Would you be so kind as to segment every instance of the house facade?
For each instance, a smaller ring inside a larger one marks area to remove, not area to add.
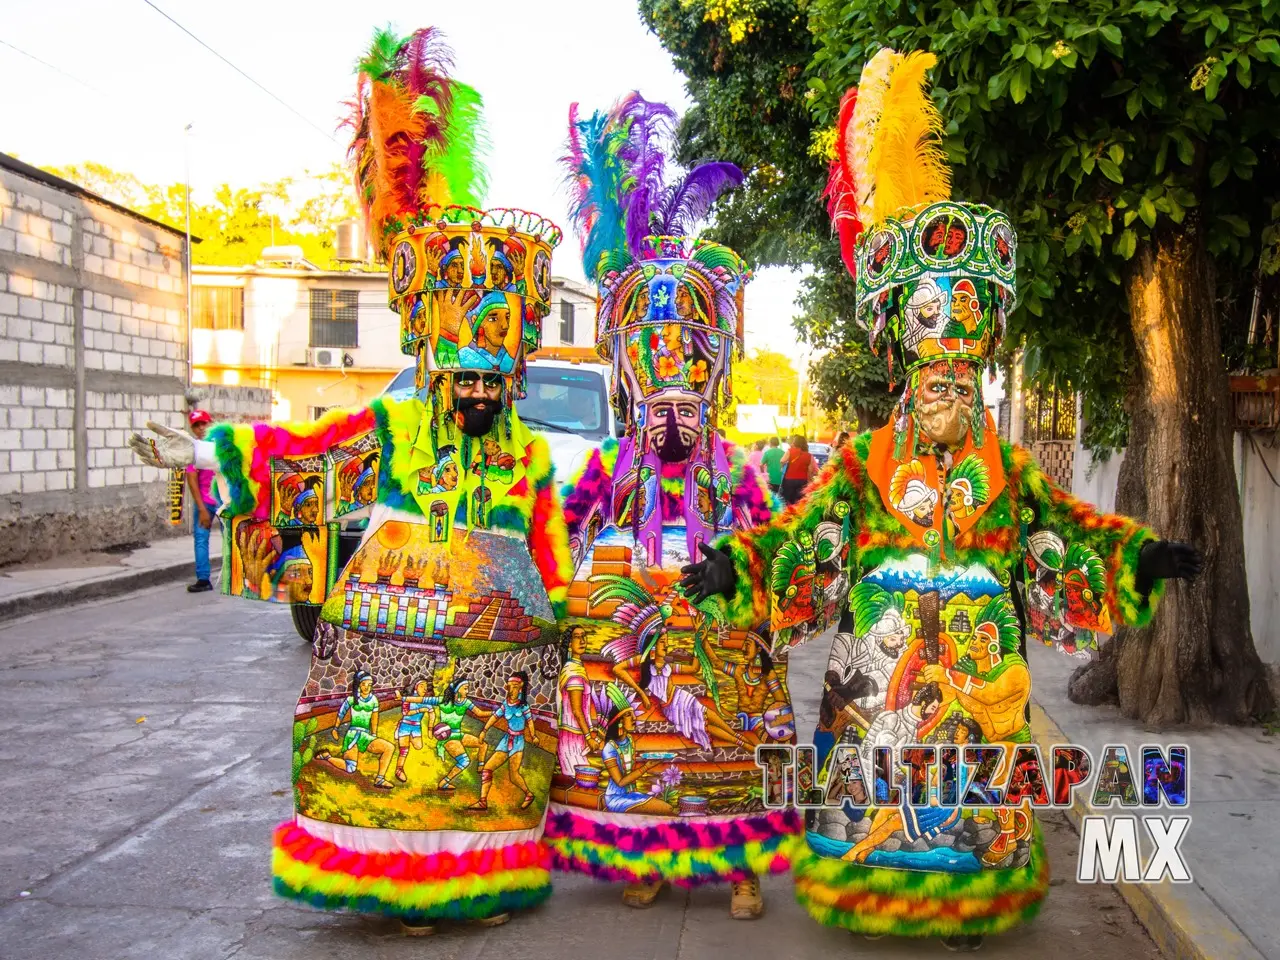
[[[192,322],[193,384],[255,385],[273,390],[273,420],[311,419],[333,408],[363,406],[377,396],[411,362],[400,350],[398,317],[387,305],[387,273],[358,265],[349,270],[321,270],[285,250],[273,251],[259,264],[241,267],[195,266],[193,270]],[[552,278],[551,312],[544,323],[544,347],[536,356],[594,358],[595,297],[589,287],[571,280]]]

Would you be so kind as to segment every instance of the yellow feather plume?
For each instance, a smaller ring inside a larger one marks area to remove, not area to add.
[[[857,100],[853,117],[846,134],[846,149],[852,168],[852,178],[857,190],[857,207],[861,221],[867,227],[877,219],[877,187],[874,170],[871,165],[879,124],[890,88],[891,78],[903,56],[890,48],[881,49],[864,67],[857,87]]]
[[[926,72],[938,62],[931,52],[914,52],[903,56],[893,71],[878,121],[868,165],[875,185],[874,220],[881,220],[903,208],[950,198],[950,170],[941,143],[944,127],[943,118],[926,90]]]

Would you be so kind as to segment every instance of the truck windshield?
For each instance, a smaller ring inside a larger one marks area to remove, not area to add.
[[[591,441],[601,441],[608,435],[607,402],[604,379],[597,371],[574,368],[551,367],[532,363],[527,368],[527,396],[516,404],[520,417],[532,426],[556,427]]]
[[[605,380],[598,371],[586,369],[546,366],[533,362],[527,366],[527,396],[518,402],[519,416],[533,427],[574,434],[591,441],[601,441],[609,435],[608,412]],[[415,367],[409,366],[400,372],[386,388],[385,393],[402,396],[411,395],[415,388]]]

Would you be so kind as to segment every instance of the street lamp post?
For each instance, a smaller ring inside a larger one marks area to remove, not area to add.
[[[185,217],[185,283],[186,319],[188,354],[188,387],[193,381],[194,358],[191,279],[192,262],[191,247],[190,165],[190,132],[193,124],[189,123],[184,127]]]

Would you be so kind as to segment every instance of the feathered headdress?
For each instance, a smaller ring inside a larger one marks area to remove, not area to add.
[[[589,606],[594,607],[610,601],[619,601],[611,619],[627,629],[628,633],[605,646],[601,652],[606,658],[619,662],[647,653],[654,645],[665,627],[665,617],[670,611],[663,608],[648,590],[628,577],[611,574],[598,574],[588,578],[588,582],[596,585],[589,598]]]
[[[570,108],[569,151],[563,160],[572,192],[571,216],[582,240],[584,271],[594,281],[611,269],[621,269],[628,261],[645,257],[647,236],[687,236],[726,190],[741,185],[744,175],[736,165],[724,162],[704,162],[680,174],[669,161],[674,152],[675,112],[667,105],[648,101],[635,91],[622,98],[607,115],[598,111],[587,121],[578,120],[577,103]]]
[[[388,28],[376,31],[369,51],[357,64],[357,91],[345,124],[354,131],[349,153],[370,236],[385,260],[387,242],[416,216],[450,204],[479,206],[486,186],[486,174],[477,157],[484,140],[480,94],[448,76],[454,57],[437,29],[428,26],[402,38]]]
[[[826,191],[829,212],[840,239],[842,257],[852,275],[857,276],[854,248],[861,234],[900,210],[950,198],[950,172],[940,140],[944,127],[941,115],[925,89],[925,73],[938,62],[933,54],[926,52],[899,53],[883,48],[865,65],[858,86],[849,90],[842,99],[836,131],[836,157],[833,161]]]

